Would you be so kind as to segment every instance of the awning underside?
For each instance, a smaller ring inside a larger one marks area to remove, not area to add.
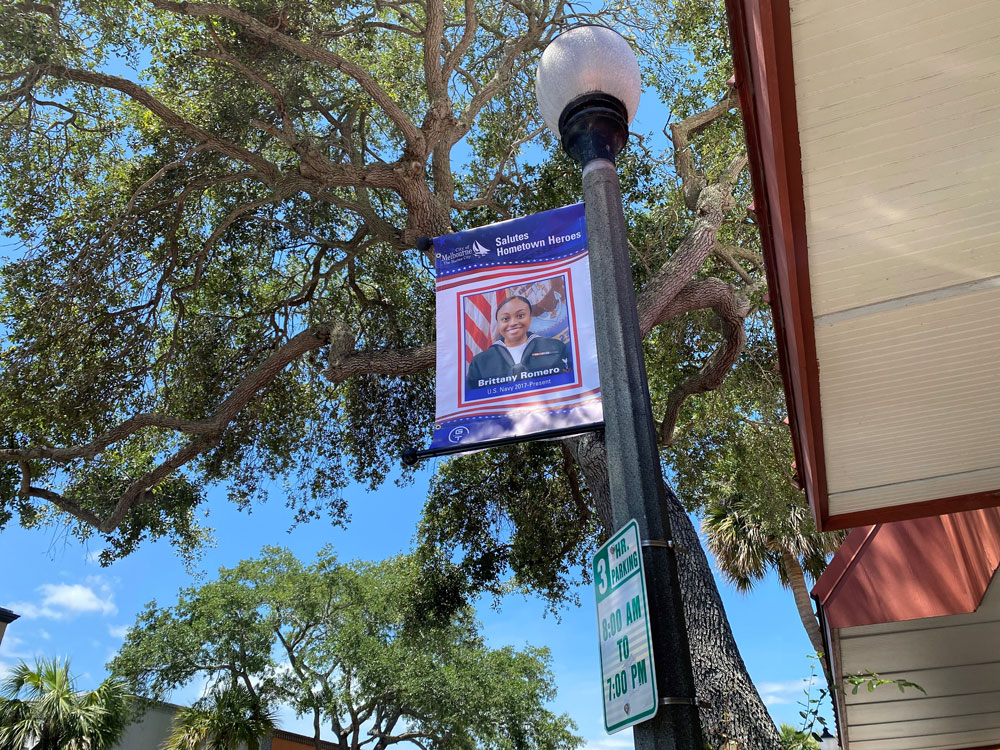
[[[1000,489],[1000,161],[1000,1],[955,0],[951,2],[791,0],[791,29],[812,307],[815,334],[830,516]]]

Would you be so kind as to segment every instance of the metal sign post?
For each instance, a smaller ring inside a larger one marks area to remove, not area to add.
[[[649,599],[652,638],[656,654],[656,678],[661,709],[651,718],[634,726],[635,750],[704,750],[705,745],[701,730],[675,555],[672,548],[669,518],[664,514],[665,495],[656,430],[652,414],[626,236],[619,181],[613,162],[600,158],[589,161],[582,171],[594,296],[594,309],[604,411],[609,491],[616,530],[637,521]]]

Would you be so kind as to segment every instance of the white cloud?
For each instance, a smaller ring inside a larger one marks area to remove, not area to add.
[[[46,631],[42,629],[41,629],[37,631],[39,636],[44,640],[48,640],[51,639],[51,635]]]
[[[86,562],[93,564],[99,564],[99,557],[102,550],[89,550],[86,555]]]
[[[113,615],[117,613],[117,608],[114,604],[110,591],[102,591],[103,598],[96,593],[93,588],[79,584],[43,584],[38,590],[44,594],[43,607],[75,613],[99,612],[106,615]]]
[[[32,655],[27,651],[22,649],[24,641],[8,632],[4,637],[0,649],[0,656],[13,659],[28,659]]]
[[[6,608],[15,612],[21,617],[28,619],[32,619],[45,616],[55,616],[50,612],[44,612],[40,606],[29,602],[17,601],[13,601],[2,605]]]
[[[795,680],[757,683],[757,687],[763,701],[766,706],[785,704],[792,704],[805,701],[805,691],[811,686],[811,679],[799,679]]]
[[[42,618],[63,619],[86,613],[99,613],[106,616],[117,614],[117,608],[113,600],[113,594],[109,585],[98,577],[89,577],[86,582],[91,585],[75,584],[43,584],[36,589],[43,596],[40,604],[29,602],[11,602],[6,607],[29,619]]]
[[[111,637],[118,639],[124,639],[126,636],[130,627],[129,625],[125,625],[117,626],[109,625],[108,630]]]

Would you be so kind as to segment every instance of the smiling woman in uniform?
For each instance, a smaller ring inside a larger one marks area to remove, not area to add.
[[[474,356],[469,366],[466,379],[466,391],[503,383],[540,377],[568,371],[570,367],[565,344],[557,339],[538,336],[531,332],[532,306],[527,298],[517,295],[508,298],[498,307],[495,314],[499,339],[487,349]]]

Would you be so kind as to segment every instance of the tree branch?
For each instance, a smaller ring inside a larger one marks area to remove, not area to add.
[[[545,130],[544,126],[535,129],[530,133],[512,143],[507,153],[498,166],[490,183],[483,194],[476,198],[468,200],[452,200],[452,208],[463,211],[470,210],[484,206],[492,205],[494,192],[504,177],[504,169],[508,161],[515,156],[520,146],[533,139]]]
[[[724,260],[741,278],[749,287],[755,285],[757,282],[736,260],[726,247],[717,244],[714,254]]]
[[[765,266],[763,256],[759,254],[740,246],[732,245],[727,245],[720,248],[735,258],[742,258],[756,265],[759,269],[764,270]]]
[[[59,11],[54,7],[50,5],[34,2],[19,2],[14,6],[17,10],[38,12],[49,16],[53,21],[58,22],[59,18]]]
[[[369,72],[330,50],[309,45],[283,33],[248,14],[228,6],[201,2],[176,2],[172,0],[151,0],[154,7],[164,10],[193,17],[219,17],[234,22],[265,41],[283,48],[303,58],[327,65],[347,75],[360,85],[401,131],[408,145],[418,151],[424,151],[424,136],[386,90],[382,88]]]
[[[691,283],[686,289],[687,294],[679,295],[674,302],[683,301],[689,310],[711,307],[721,323],[724,340],[695,373],[686,378],[671,390],[659,429],[659,444],[668,446],[673,443],[678,416],[683,403],[689,396],[718,388],[724,380],[730,369],[738,360],[746,344],[747,338],[744,326],[744,320],[750,308],[746,299],[734,293],[730,286],[716,279],[708,279]]]
[[[330,363],[324,374],[332,383],[339,383],[353,376],[361,374],[375,374],[399,376],[419,373],[434,366],[435,352],[435,344],[429,344],[421,347],[401,350],[361,351],[353,352],[341,357],[331,357]]]
[[[276,167],[258,154],[253,153],[186,120],[164,104],[141,86],[126,79],[102,73],[56,65],[43,65],[38,68],[40,74],[97,86],[118,91],[144,106],[168,126],[186,135],[197,142],[249,165],[272,181],[277,177],[278,171]]]
[[[459,122],[467,129],[471,126],[472,122],[485,105],[497,95],[510,80],[514,70],[514,62],[531,47],[537,44],[546,28],[544,24],[539,24],[535,19],[529,18],[528,28],[525,34],[517,40],[510,43],[504,57],[500,62],[494,75],[472,98],[459,118]]]
[[[432,109],[440,102],[447,99],[447,88],[441,64],[442,44],[444,37],[445,8],[443,0],[425,0],[425,14],[426,20],[423,38],[423,58],[424,74],[428,96]]]
[[[175,471],[207,450],[217,445],[222,435],[217,433],[193,440],[176,452],[154,469],[131,483],[117,501],[113,510],[97,527],[100,532],[107,534],[113,532],[134,506],[151,503],[155,498],[147,495],[147,491],[153,488]]]
[[[0,461],[21,462],[42,457],[62,461],[93,457],[106,447],[150,426],[167,428],[198,436],[151,471],[132,482],[115,504],[113,511],[104,519],[77,503],[49,490],[32,487],[29,494],[49,501],[104,533],[111,533],[134,505],[152,502],[153,498],[147,496],[147,491],[186,463],[218,443],[224,429],[232,422],[251,399],[273,381],[289,364],[308,352],[316,349],[328,342],[328,334],[321,329],[313,328],[296,335],[277,350],[243,380],[221,404],[213,416],[205,420],[187,421],[164,415],[137,415],[85,445],[59,449],[37,446],[24,449],[3,449],[0,453]]]
[[[288,114],[285,98],[281,91],[262,75],[240,61],[229,52],[218,38],[213,29],[212,36],[219,48],[218,52],[206,50],[195,50],[193,54],[203,58],[231,65],[245,77],[261,86],[264,90],[268,92],[274,101],[279,115],[281,117],[283,130],[288,134],[294,131],[293,124]]]
[[[456,67],[471,45],[478,27],[478,19],[476,11],[475,0],[465,0],[465,23],[462,36],[456,46],[446,57],[442,72],[443,79],[447,82]]]
[[[52,448],[45,446],[35,446],[23,449],[0,449],[0,462],[22,461],[46,459],[61,462],[83,459],[92,459],[109,446],[123,440],[142,429],[149,427],[172,430],[192,435],[210,435],[218,429],[214,420],[184,420],[168,415],[151,413],[135,415],[88,443],[64,448]]]
[[[570,490],[574,503],[581,518],[585,520],[589,519],[591,515],[591,510],[582,493],[578,474],[576,470],[576,464],[571,451],[566,445],[564,441],[560,445],[564,471],[568,480]]]
[[[701,191],[707,186],[704,176],[698,173],[689,140],[702,131],[717,119],[725,115],[739,103],[735,90],[730,88],[722,99],[714,105],[679,122],[670,125],[671,139],[673,144],[675,169],[682,182],[682,188],[686,204],[694,211]]]
[[[748,165],[748,155],[745,153],[733,158],[733,159],[726,169],[723,176],[722,181],[727,185],[732,186],[736,181],[742,172]]]
[[[28,496],[43,499],[51,503],[60,509],[70,514],[85,523],[96,528],[100,527],[101,519],[94,513],[84,508],[53,491],[43,488],[33,487],[29,487]]]
[[[383,740],[386,745],[404,742],[413,742],[414,740],[425,739],[436,740],[438,736],[430,733],[413,731],[409,731],[396,735],[390,735],[374,732],[370,732],[370,736]]]
[[[667,262],[647,283],[638,298],[640,325],[644,335],[659,321],[664,320],[664,311],[698,271],[716,247],[718,232],[723,220],[729,190],[717,184],[702,188],[697,199],[697,213],[694,225]]]
[[[294,195],[298,190],[297,186],[286,181],[282,185],[274,190],[271,196],[240,205],[233,209],[229,213],[212,232],[197,255],[195,261],[195,269],[190,283],[186,285],[173,290],[173,296],[198,288],[205,264],[213,247],[226,230],[242,216],[262,206],[282,201]]]
[[[95,247],[102,247],[110,236],[124,221],[126,217],[134,208],[139,196],[149,187],[169,171],[182,165],[192,156],[208,146],[203,143],[192,147],[180,158],[161,167],[133,193],[119,217],[102,235],[96,243]]]

